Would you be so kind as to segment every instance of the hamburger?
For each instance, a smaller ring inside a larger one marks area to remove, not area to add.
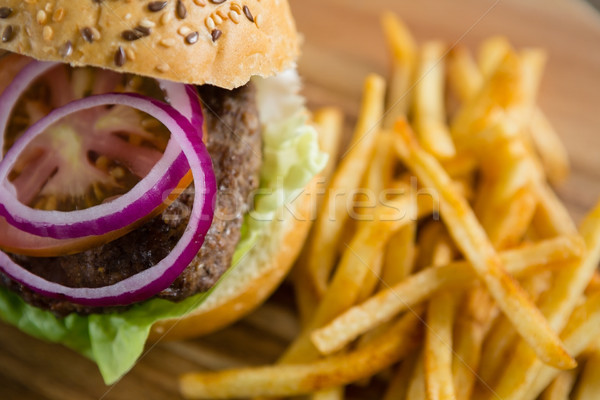
[[[298,51],[298,37],[286,0],[190,0],[144,1],[106,0],[40,2],[8,0],[0,3],[0,107],[2,191],[0,201],[0,319],[42,339],[61,343],[96,361],[107,385],[116,381],[134,365],[148,339],[183,338],[212,332],[240,318],[261,303],[280,283],[299,252],[310,223],[305,212],[312,206],[311,183],[326,162],[299,96],[299,79],[294,69]]]

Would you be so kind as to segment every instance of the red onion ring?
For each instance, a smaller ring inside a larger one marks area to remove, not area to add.
[[[114,284],[98,288],[73,288],[48,281],[28,271],[16,263],[5,252],[0,252],[0,269],[12,279],[38,293],[51,298],[63,299],[86,306],[110,306],[125,305],[145,300],[165,289],[175,280],[194,258],[200,249],[212,222],[216,195],[216,182],[210,157],[197,131],[186,118],[169,106],[157,101],[133,94],[105,94],[86,98],[57,109],[55,115],[63,115],[66,111],[81,110],[108,104],[117,104],[129,106],[152,115],[164,124],[171,133],[173,138],[181,148],[192,172],[195,184],[195,195],[189,223],[184,233],[172,251],[162,260],[154,266],[148,269]]]
[[[175,142],[170,140],[163,156],[147,175],[127,193],[115,200],[88,209],[65,212],[57,211],[35,210],[21,203],[16,199],[15,190],[7,179],[8,174],[22,151],[32,140],[49,126],[63,117],[72,113],[71,105],[77,102],[53,111],[35,124],[11,147],[4,160],[0,161],[0,185],[7,189],[0,192],[0,214],[13,226],[29,234],[58,239],[72,239],[95,235],[100,236],[126,227],[149,214],[162,203],[166,195],[176,188],[179,182],[189,170],[185,157]],[[41,74],[53,67],[58,63],[31,62],[13,81],[0,97],[0,104],[6,105],[0,116],[0,132],[4,131],[11,111],[23,91]],[[169,82],[161,82],[174,107],[181,109],[186,117],[191,121],[201,138],[203,124],[202,111],[199,105],[198,96],[193,87]]]

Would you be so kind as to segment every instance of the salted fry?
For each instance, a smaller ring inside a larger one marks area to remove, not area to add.
[[[330,157],[325,168],[320,174],[325,177],[327,183],[332,175],[339,155],[339,150],[343,125],[343,112],[338,108],[329,107],[317,110],[314,114],[313,118],[319,137],[319,144],[321,151],[325,152]]]
[[[476,95],[483,85],[483,78],[478,66],[468,50],[462,46],[457,46],[449,53],[448,66],[448,77],[450,85],[462,101],[467,101]]]
[[[415,126],[420,142],[424,148],[438,158],[443,159],[448,159],[455,156],[456,150],[446,122],[446,115],[444,103],[444,90],[445,66],[443,58],[447,48],[442,42],[428,42],[423,45],[420,55],[415,84],[413,109]]]
[[[353,239],[347,246],[330,286],[315,311],[313,318],[280,359],[281,363],[299,362],[308,361],[318,358],[318,353],[310,342],[309,335],[313,329],[319,328],[356,303],[361,292],[363,283],[373,263],[382,252],[387,241],[393,233],[413,219],[416,212],[416,207],[409,197],[402,197],[390,203],[392,207],[384,205],[379,206],[375,213],[372,223],[362,226]]]
[[[491,75],[506,55],[512,51],[512,47],[507,39],[501,36],[494,36],[483,41],[478,56],[478,62],[479,68],[484,77]]]
[[[540,400],[569,400],[569,396],[575,384],[577,377],[578,373],[578,369],[572,369],[574,370],[561,371],[559,374],[543,393]]]
[[[575,400],[591,400],[600,398],[600,355],[594,354],[588,358],[586,362],[579,380],[577,389],[573,398]]]
[[[384,395],[383,400],[405,400],[406,398],[409,387],[411,376],[416,367],[418,353],[414,353],[402,361],[391,380]]]
[[[432,400],[451,400],[456,398],[452,374],[452,347],[453,339],[452,334],[455,309],[455,296],[448,292],[442,292],[429,301],[427,313],[427,326],[425,344],[424,358],[427,399]]]
[[[575,357],[579,356],[590,344],[600,336],[600,291],[589,296],[582,305],[578,306],[570,317],[566,327],[561,334],[561,338],[565,344],[569,352]],[[547,365],[543,365],[537,376],[520,398],[524,400],[534,400],[562,371],[551,367]]]
[[[332,179],[324,201],[324,205],[317,219],[311,241],[308,259],[310,275],[319,297],[325,293],[337,253],[337,244],[349,215],[346,206],[346,198],[353,189],[357,188],[360,183],[375,145],[384,106],[385,83],[382,78],[376,75],[370,75],[365,82],[364,95],[359,118],[349,150],[343,155],[339,166]]]
[[[344,400],[344,386],[339,386],[331,388],[322,390],[315,393],[311,396],[311,400]]]
[[[350,309],[322,328],[315,331],[312,335],[313,342],[322,354],[330,354],[342,348],[360,335],[389,320],[394,316],[421,302],[439,290],[465,286],[473,282],[477,277],[468,262],[460,261],[435,268],[427,268],[409,277],[400,283],[380,292],[361,304]],[[543,265],[546,269],[551,265],[564,265],[564,261],[578,259],[584,250],[583,244],[579,236],[571,236],[552,239],[523,248],[500,253],[500,258],[508,272],[516,276],[523,276],[537,270]]]
[[[416,66],[417,52],[417,46],[413,37],[409,30],[401,20],[394,13],[384,13],[382,16],[382,25],[389,48],[392,55],[392,71],[386,103],[386,113],[384,121],[384,127],[391,128],[398,117],[406,116],[408,112],[410,101],[412,80]]]
[[[535,108],[529,128],[531,137],[547,176],[552,184],[559,184],[565,181],[570,169],[569,164],[569,159],[567,151],[562,143],[558,134],[554,129],[548,119],[539,108]]]
[[[573,262],[568,267],[558,271],[553,285],[543,296],[539,303],[540,310],[547,319],[552,329],[559,332],[563,329],[590,281],[600,261],[600,202],[596,207],[584,220],[580,230],[586,244],[586,253],[580,262]],[[543,366],[530,349],[521,341],[514,350],[514,354],[509,364],[505,367],[504,372],[495,389],[496,393],[503,399],[517,399],[525,393],[529,384],[533,381]]]
[[[517,330],[543,361],[559,368],[566,369],[574,367],[576,363],[565,350],[556,333],[552,331],[547,322],[519,285],[505,270],[501,261],[466,200],[456,193],[451,184],[451,180],[436,160],[421,149],[410,135],[406,123],[398,123],[397,127],[400,135],[396,147],[399,154],[424,184],[437,190],[440,196],[442,218],[457,246],[469,261],[480,279],[485,283],[492,296],[509,319],[514,323]]]
[[[339,149],[343,125],[343,115],[340,109],[331,107],[318,109],[314,114],[313,118],[319,137],[319,143],[321,151],[325,152],[329,157],[327,165],[320,175],[323,177],[322,184],[324,189],[327,187],[332,175],[339,153]],[[308,268],[308,248],[305,246],[292,273],[295,294],[301,321],[305,322],[312,317],[314,311],[320,299],[316,289],[312,283]],[[319,209],[322,201],[318,201]]]
[[[538,233],[543,237],[551,237],[566,234],[572,234],[578,231],[575,224],[565,207],[557,196],[546,183],[539,181],[533,186],[538,199],[538,207],[534,216],[533,223]]]
[[[457,316],[454,344],[454,355],[452,361],[452,370],[456,399],[461,400],[470,399],[479,369],[482,343],[496,314],[493,302],[483,287],[477,287],[467,294],[466,303]]]
[[[385,288],[396,284],[404,279],[411,274],[414,269],[416,251],[415,247],[416,231],[417,226],[416,221],[410,221],[407,225],[399,229],[390,239],[386,247],[382,274],[383,286]]]
[[[427,400],[426,384],[425,379],[425,375],[424,356],[422,351],[417,360],[412,374],[410,380],[406,399],[415,400]]]
[[[420,343],[422,333],[418,315],[409,313],[384,334],[362,349],[306,364],[283,365],[240,369],[217,372],[183,374],[180,382],[181,392],[187,399],[220,399],[265,396],[273,397],[301,395],[332,387],[341,386],[372,375],[405,357]]]

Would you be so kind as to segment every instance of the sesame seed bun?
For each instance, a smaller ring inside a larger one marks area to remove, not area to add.
[[[192,84],[210,84],[229,89],[243,85],[254,75],[267,77],[292,66],[299,53],[297,32],[286,0],[189,0],[147,1],[109,0],[51,0],[47,1],[29,0],[5,0],[0,5],[0,48],[42,60],[68,62],[75,66],[88,65]]]

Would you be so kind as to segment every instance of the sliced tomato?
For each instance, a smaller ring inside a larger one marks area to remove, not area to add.
[[[146,175],[163,154],[169,139],[169,132],[163,125],[151,116],[124,106],[96,107],[70,115],[54,124],[28,146],[23,152],[8,177],[20,202],[34,208],[67,211],[86,208],[102,203],[127,192]],[[40,77],[20,98],[13,112],[5,133],[4,154],[25,130],[53,109],[85,96],[109,92],[135,92],[165,101],[165,97],[156,80],[94,68],[72,68],[66,65],[59,65]],[[0,218],[0,248],[15,253],[37,256],[53,256],[78,252],[121,236],[163,210],[174,198],[170,195],[163,205],[135,225],[106,235],[69,240],[42,238],[22,232]],[[8,56],[0,60],[0,67],[10,59],[22,66],[26,64],[26,57]],[[179,192],[191,183],[191,174],[180,182]],[[9,81],[0,81],[0,89],[4,89]],[[13,77],[17,73],[11,69]]]

